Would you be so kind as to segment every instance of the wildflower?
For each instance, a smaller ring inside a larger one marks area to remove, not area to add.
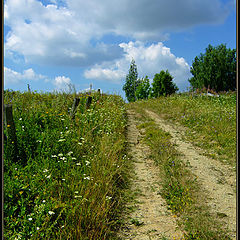
[[[80,195],[75,195],[74,198],[82,198],[82,196]]]
[[[106,196],[107,201],[108,200],[112,199],[112,197],[108,196]]]
[[[54,157],[58,157],[55,155],[51,155],[51,157],[56,158]]]
[[[74,157],[72,157],[72,160],[76,160],[76,158]]]
[[[29,221],[32,221],[32,218],[28,218]]]
[[[74,193],[78,194],[80,192],[76,191]]]
[[[64,177],[62,180],[63,181],[65,181]]]
[[[67,158],[65,157],[60,157],[61,160],[65,160]]]
[[[85,162],[87,167],[90,163],[90,162],[86,160]]]
[[[90,176],[84,177],[85,181],[86,179],[89,180],[90,180]]]
[[[66,119],[61,119],[63,121]]]
[[[65,139],[59,139],[58,142],[62,142],[66,140]]]
[[[82,145],[82,143],[80,142],[77,144]]]
[[[52,211],[48,211],[49,215],[51,215],[56,214]]]
[[[12,125],[7,125],[7,127],[10,127]]]
[[[64,155],[61,153],[59,153],[58,156],[61,157]]]
[[[74,153],[71,151],[70,152],[66,154],[69,156]]]
[[[37,227],[36,230],[39,230],[41,228]]]
[[[47,201],[45,200],[41,201],[44,203]]]
[[[75,164],[78,166],[82,165],[81,164],[80,162]]]
[[[40,140],[35,141],[41,143],[43,141]]]
[[[22,119],[23,118],[19,118],[20,122]]]
[[[47,179],[48,177],[48,180],[51,176],[51,173],[50,175],[47,176],[48,175],[45,175]]]

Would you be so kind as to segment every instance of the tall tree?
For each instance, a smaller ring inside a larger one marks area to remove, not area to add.
[[[204,55],[202,52],[199,56],[195,57],[194,61],[190,70],[193,76],[189,81],[193,89],[200,89],[204,87],[212,89],[217,92],[221,91],[236,90],[236,50],[227,49],[226,45],[222,44],[216,47],[209,44]]]
[[[137,67],[133,58],[130,65],[130,67],[129,72],[127,76],[126,75],[126,80],[124,85],[123,88],[124,91],[128,101],[131,102],[136,101],[136,94],[135,96],[136,89],[139,84],[138,77]]]
[[[136,89],[136,98],[139,99],[147,99],[149,97],[150,89],[150,85],[149,80],[147,75],[144,79],[143,77],[141,80],[140,79],[138,85]]]
[[[166,73],[163,69],[159,74],[155,74],[152,85],[152,92],[151,96],[156,97],[163,95],[165,96],[174,93],[179,90],[175,83],[173,83],[173,78],[167,70],[166,69]]]

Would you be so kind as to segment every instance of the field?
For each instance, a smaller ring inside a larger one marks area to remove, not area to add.
[[[121,206],[121,189],[124,184],[124,173],[126,166],[125,143],[125,129],[126,125],[125,104],[119,96],[110,95],[102,96],[98,94],[92,95],[93,99],[89,109],[85,108],[87,96],[63,93],[25,93],[6,91],[4,95],[5,104],[13,104],[13,114],[17,137],[18,157],[11,155],[13,144],[9,140],[4,142],[4,234],[6,239],[109,239],[118,224],[118,217]],[[71,108],[75,97],[80,97],[80,103],[74,121],[70,116]],[[5,131],[10,127],[6,126]]]
[[[129,152],[129,147],[131,143],[127,137],[129,130],[129,117],[126,109],[133,111],[139,131],[143,131],[141,141],[148,145],[150,149],[149,157],[153,159],[159,172],[158,176],[162,185],[161,195],[165,200],[169,210],[178,218],[177,222],[186,239],[232,239],[224,225],[224,213],[213,214],[203,200],[206,194],[199,184],[198,180],[179,156],[181,155],[171,141],[171,135],[157,126],[157,120],[152,119],[144,110],[151,111],[159,116],[162,120],[185,130],[180,141],[187,141],[203,151],[203,155],[231,168],[234,173],[236,166],[236,93],[222,93],[219,97],[193,96],[187,93],[179,94],[126,104],[120,96],[93,93],[90,107],[86,108],[87,95],[83,95],[72,93],[45,93],[4,91],[4,104],[13,104],[13,116],[16,130],[17,144],[8,137],[11,126],[5,125],[4,132],[8,138],[4,142],[4,237],[8,239],[119,239],[118,233],[126,223],[124,214],[129,214],[127,209],[128,203],[133,198],[128,187],[135,184],[131,179],[134,157]],[[80,100],[74,119],[70,115],[73,102],[77,96]],[[129,229],[137,222],[132,219]],[[142,224],[135,224],[140,231]],[[223,183],[219,182],[219,186],[224,188]],[[159,239],[169,239],[163,236]]]

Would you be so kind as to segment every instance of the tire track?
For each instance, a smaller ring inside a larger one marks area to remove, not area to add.
[[[181,134],[184,134],[183,130],[178,127],[172,126],[164,120],[160,118],[157,114],[149,110],[145,110],[148,116],[152,118],[163,130],[170,133],[172,137],[171,141],[177,145],[176,148],[182,155],[182,161],[189,166],[190,171],[197,176],[198,180],[202,187],[209,197],[209,199],[206,199],[207,203],[211,210],[217,217],[221,216],[231,234],[232,239],[236,239],[236,173],[228,165],[224,165],[220,162],[210,158],[203,156],[201,150],[196,148],[190,143],[185,142],[181,140]]]

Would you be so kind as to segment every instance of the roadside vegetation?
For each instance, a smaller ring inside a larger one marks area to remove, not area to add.
[[[13,114],[17,136],[18,156],[12,156],[10,150],[13,143],[8,140],[4,140],[4,235],[6,239],[114,239],[120,220],[121,209],[123,204],[122,189],[126,181],[125,173],[128,166],[125,151],[126,141],[125,137],[126,119],[125,104],[121,97],[114,95],[105,95],[93,94],[91,108],[85,109],[87,96],[70,93],[47,93],[27,92],[23,93],[6,90],[4,94],[4,104],[13,104]],[[69,115],[75,97],[80,97],[80,102],[74,120]],[[7,135],[7,129],[11,126],[6,126],[3,132]]]
[[[170,142],[171,136],[170,134],[165,132],[161,129],[145,114],[144,109],[155,110],[159,115],[160,111],[167,119],[177,111],[177,109],[172,109],[173,102],[169,106],[166,102],[172,102],[177,98],[177,96],[174,96],[165,98],[163,97],[155,100],[138,102],[130,104],[129,108],[133,109],[138,113],[137,118],[139,122],[138,129],[144,129],[144,141],[150,146],[151,152],[150,157],[153,158],[156,164],[159,168],[159,174],[162,187],[161,196],[163,196],[167,203],[169,208],[177,218],[179,227],[183,230],[184,235],[184,239],[202,239],[206,240],[213,239],[230,239],[227,231],[221,219],[216,219],[210,212],[205,200],[209,197],[200,191],[196,176],[192,174],[185,164],[181,160],[181,156],[176,150],[174,145]],[[187,96],[178,96],[178,100],[182,99],[186,101]],[[168,109],[171,112],[166,116]],[[189,113],[194,110],[189,108]],[[208,100],[206,97],[205,99],[206,103]]]

